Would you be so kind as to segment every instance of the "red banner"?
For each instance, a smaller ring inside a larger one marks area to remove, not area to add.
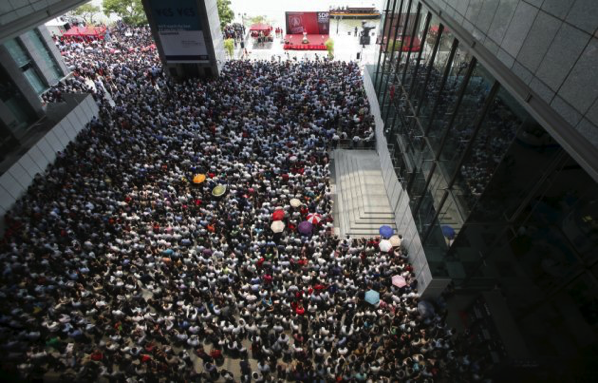
[[[318,34],[329,35],[329,12],[286,12],[286,34],[303,34],[304,32],[308,34]]]

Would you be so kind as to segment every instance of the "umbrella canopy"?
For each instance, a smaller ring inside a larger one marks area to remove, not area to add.
[[[379,294],[377,291],[373,290],[370,290],[365,293],[365,301],[373,305],[376,305],[380,301]]]
[[[389,238],[394,234],[394,230],[389,226],[387,225],[383,225],[385,226],[381,226],[379,230],[380,235],[385,238]]]
[[[400,287],[398,288],[403,287],[407,285],[405,278],[399,275],[396,275],[392,277],[392,284],[395,286]]]
[[[212,189],[212,195],[218,197],[224,195],[227,189],[225,185],[218,185]]]
[[[278,220],[271,223],[271,230],[275,233],[282,233],[285,227],[285,223],[282,221]]]
[[[393,247],[397,247],[401,245],[402,240],[401,239],[398,235],[394,235],[389,238],[391,239],[389,239]]]
[[[379,248],[381,252],[387,252],[391,250],[392,249],[392,245],[390,241],[388,240],[381,240],[379,244]]]
[[[441,227],[442,232],[444,236],[445,237],[449,239],[454,239],[454,238],[456,234],[455,230],[452,227],[445,225]]]
[[[81,34],[83,35],[90,36],[95,36],[93,37],[101,36],[105,35],[106,31],[106,27],[102,26],[98,27],[91,26],[87,26],[81,30]]]
[[[309,213],[307,217],[307,221],[315,225],[319,223],[320,222],[322,218],[320,214],[316,213]]]
[[[254,24],[250,27],[250,31],[268,31],[272,30],[272,28],[271,26],[267,24],[257,23],[258,24]]]
[[[76,26],[72,27],[67,31],[63,33],[63,36],[71,37],[74,36],[82,36],[85,28]]]
[[[434,315],[435,310],[433,306],[430,302],[426,301],[420,301],[418,304],[418,311],[422,317],[429,317]]]
[[[64,36],[71,37],[75,36],[82,37],[86,36],[91,37],[103,37],[106,32],[106,27],[95,27],[91,26],[81,27],[75,26],[71,28],[66,32],[62,34]]]
[[[307,221],[302,221],[298,226],[298,231],[302,234],[306,234],[306,235],[311,233],[313,229],[313,224]]]
[[[204,182],[206,178],[205,174],[196,174],[193,178],[193,183],[196,184],[200,184]]]
[[[273,214],[272,215],[272,220],[274,221],[278,221],[283,219],[285,215],[285,214],[284,210],[275,210]]]
[[[301,201],[298,199],[294,198],[290,200],[290,204],[292,207],[296,208],[302,205]]]

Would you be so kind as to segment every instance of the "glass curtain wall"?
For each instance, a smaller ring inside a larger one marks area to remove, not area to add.
[[[44,41],[42,36],[40,32],[36,29],[27,32],[26,34],[30,39],[42,59],[44,60],[52,75],[51,81],[55,85],[64,75],[55,58],[52,54]]]
[[[14,60],[38,95],[41,95],[44,91],[48,89],[48,85],[45,84],[38,72],[32,59],[23,47],[19,41],[15,38],[7,41],[4,44],[10,54]]]
[[[598,350],[598,201],[598,185],[468,50],[442,21],[417,0],[390,0],[387,4],[379,62],[376,71],[376,89],[388,141],[395,149],[392,155],[398,178],[409,195],[411,209],[433,277],[450,277],[458,287],[471,291],[500,290],[523,333],[532,354],[549,357],[566,356],[566,363],[583,354],[583,350]]]

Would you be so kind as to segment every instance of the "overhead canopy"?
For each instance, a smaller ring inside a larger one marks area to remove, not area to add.
[[[255,31],[260,32],[258,31],[268,32],[272,30],[272,26],[271,26],[267,24],[257,23],[259,24],[254,24],[250,27],[250,31]]]
[[[63,36],[70,37],[86,37],[103,38],[106,32],[106,27],[103,26],[101,27],[88,26],[84,27],[74,26],[64,33],[63,32]]]

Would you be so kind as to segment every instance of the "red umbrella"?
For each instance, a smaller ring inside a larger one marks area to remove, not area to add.
[[[272,215],[272,220],[277,221],[277,220],[281,220],[284,218],[285,214],[284,210],[276,210]]]

